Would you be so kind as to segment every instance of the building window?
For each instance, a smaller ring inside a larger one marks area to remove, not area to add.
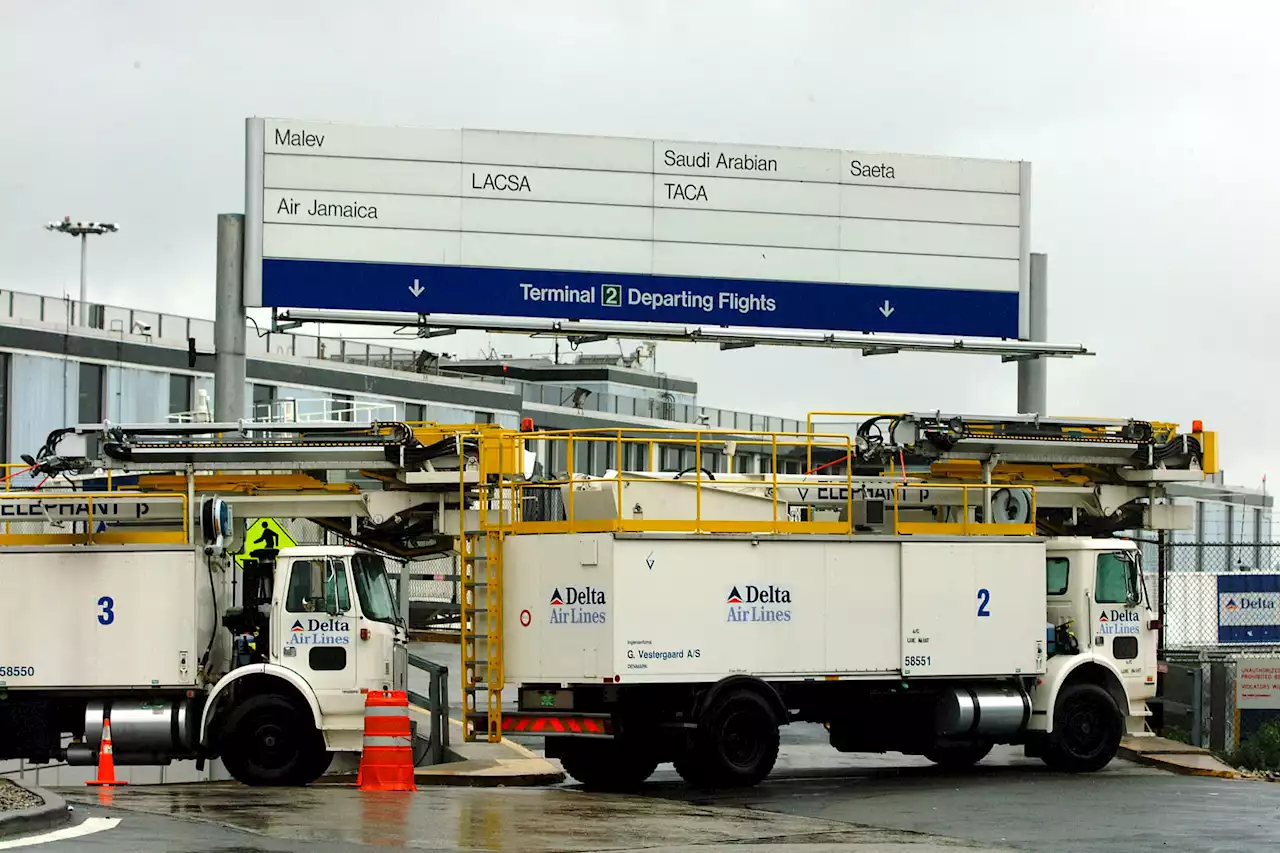
[[[276,397],[276,390],[275,386],[253,384],[252,415],[252,420],[272,420],[274,415],[274,404]]]
[[[405,410],[405,420],[410,423],[421,423],[426,421],[426,412],[425,405],[420,403],[406,403]]]
[[[346,422],[350,422],[354,420],[354,400],[350,395],[340,394],[334,394],[333,398],[331,415],[333,420]]]
[[[7,403],[9,390],[9,356],[5,353],[0,353],[0,464],[8,460],[8,436],[7,432],[8,418],[8,407]],[[7,471],[0,471],[0,475],[10,473]]]
[[[169,396],[168,413],[173,414],[190,412],[192,408],[193,376],[179,374],[171,374],[169,378]]]
[[[104,396],[105,366],[81,362],[79,366],[78,422],[84,424],[100,423],[104,420],[103,400]]]

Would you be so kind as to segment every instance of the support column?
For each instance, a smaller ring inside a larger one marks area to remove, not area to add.
[[[217,220],[217,258],[216,281],[214,417],[217,422],[234,422],[245,417],[246,349],[246,314],[243,295],[243,262],[244,216],[240,214],[219,214]]]
[[[1047,255],[1033,252],[1030,256],[1028,331],[1028,341],[1045,342],[1047,338]],[[1046,361],[1043,357],[1022,360],[1017,363],[1018,381],[1017,407],[1020,414],[1046,414],[1047,383],[1046,378]]]
[[[87,232],[80,234],[81,245],[79,292],[79,321],[78,326],[89,326],[89,312],[87,302]]]

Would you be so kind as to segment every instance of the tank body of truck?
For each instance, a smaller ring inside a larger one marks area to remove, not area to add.
[[[672,761],[689,782],[720,786],[752,784],[768,775],[778,751],[778,725],[799,721],[824,723],[834,747],[847,752],[903,751],[958,767],[980,759],[996,743],[1020,744],[1062,770],[1091,771],[1110,761],[1125,730],[1141,732],[1154,686],[1154,636],[1132,544],[1121,540],[1047,539],[1033,537],[758,536],[750,534],[568,533],[513,536],[504,543],[505,681],[517,686],[519,711],[504,714],[504,730],[548,733],[547,754],[561,759],[572,776],[590,786],[627,788],[644,779],[660,761]],[[1062,729],[1064,704],[1094,727],[1084,734]]]

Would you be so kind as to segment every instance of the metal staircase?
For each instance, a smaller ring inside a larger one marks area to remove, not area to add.
[[[461,655],[463,670],[464,738],[467,743],[482,740],[497,742],[502,739],[503,646],[503,532],[500,528],[469,532],[461,537]]]

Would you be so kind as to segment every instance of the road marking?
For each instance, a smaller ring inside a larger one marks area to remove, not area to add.
[[[40,835],[6,841],[0,841],[0,850],[5,850],[59,841],[88,835],[111,829],[117,826],[120,822],[120,818],[98,818],[90,817],[78,825],[57,830]]]

